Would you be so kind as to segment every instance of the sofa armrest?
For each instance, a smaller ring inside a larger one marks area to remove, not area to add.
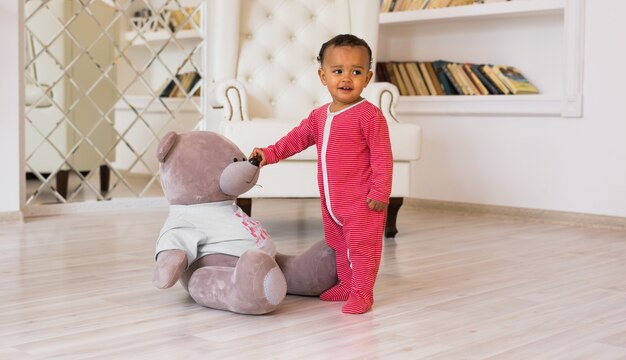
[[[387,82],[374,82],[369,84],[364,90],[363,95],[366,99],[380,108],[388,122],[399,122],[397,118],[395,108],[400,95],[396,86]]]
[[[208,90],[208,104],[214,109],[222,109],[222,119],[230,121],[243,121],[249,120],[247,108],[247,99],[244,86],[240,81],[233,79],[229,80],[225,80],[212,84]]]

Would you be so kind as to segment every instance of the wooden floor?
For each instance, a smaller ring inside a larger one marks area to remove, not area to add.
[[[386,240],[373,311],[363,315],[347,315],[340,313],[341,303],[326,303],[314,298],[288,296],[277,312],[262,316],[245,316],[200,307],[190,300],[179,284],[168,290],[157,290],[151,286],[154,241],[166,216],[165,210],[138,211],[29,219],[24,225],[0,225],[0,359],[418,359],[626,359],[626,232],[622,231],[545,224],[485,216],[467,215],[406,207],[400,210],[397,239]],[[317,200],[258,200],[253,205],[254,216],[263,222],[283,253],[297,253],[322,236]]]

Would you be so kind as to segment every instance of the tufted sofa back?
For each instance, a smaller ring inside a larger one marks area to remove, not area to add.
[[[268,118],[284,121],[300,121],[314,108],[330,101],[330,97],[317,76],[319,65],[316,59],[322,43],[341,33],[351,33],[367,41],[375,56],[377,47],[379,0],[216,0],[216,12],[225,16],[215,19],[214,41],[216,50],[212,66],[214,81],[234,78],[243,83],[248,96],[248,110],[250,118]]]

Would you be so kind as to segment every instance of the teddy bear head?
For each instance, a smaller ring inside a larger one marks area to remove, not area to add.
[[[160,180],[166,197],[171,205],[188,205],[231,200],[251,189],[256,183],[259,173],[258,163],[254,161],[248,161],[242,151],[233,143],[222,135],[208,131],[194,131],[186,133],[178,134],[174,132],[169,132],[161,139],[157,151],[157,157],[160,163]]]

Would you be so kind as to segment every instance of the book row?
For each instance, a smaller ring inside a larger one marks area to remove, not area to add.
[[[520,94],[538,94],[538,90],[517,68],[510,66],[483,64],[457,63],[443,60],[428,62],[380,62],[376,64],[376,81],[389,82],[397,86],[401,95],[408,96],[451,95],[497,95]]]
[[[470,5],[479,1],[473,0],[381,0],[380,12],[387,12],[410,11],[440,8],[456,6]]]
[[[160,97],[184,97],[189,94],[193,94],[192,96],[200,96],[200,87],[199,85],[194,89],[201,79],[200,73],[194,72],[187,72],[187,73],[176,74],[176,80],[172,79],[167,81],[166,84],[162,88],[160,95]]]

